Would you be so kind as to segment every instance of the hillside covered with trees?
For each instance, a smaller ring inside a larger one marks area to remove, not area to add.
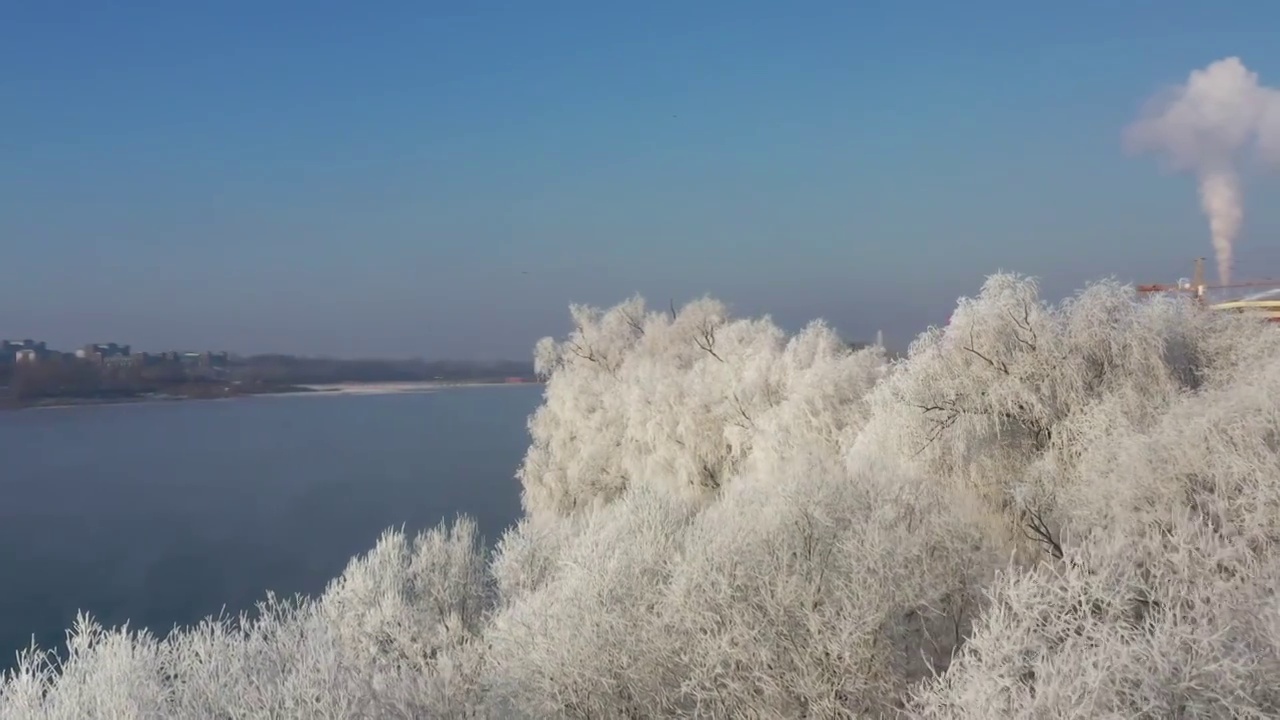
[[[904,358],[890,362],[879,348],[851,349],[820,321],[789,337],[767,318],[731,319],[721,303],[705,298],[675,312],[651,311],[637,298],[607,310],[573,307],[574,332],[537,345],[536,367],[547,379],[544,401],[529,422],[533,442],[519,471],[526,516],[490,549],[465,517],[412,539],[390,530],[316,599],[264,602],[259,617],[216,620],[162,638],[80,622],[60,670],[32,650],[2,687],[0,718],[209,717],[386,718],[918,717],[923,718],[1276,717],[1280,704],[1280,334],[1249,319],[1210,314],[1174,297],[1138,301],[1132,288],[1104,281],[1057,305],[1044,303],[1033,280],[1000,273],[958,305],[949,325],[920,334]]]

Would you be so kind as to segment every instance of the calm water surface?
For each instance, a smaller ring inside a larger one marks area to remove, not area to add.
[[[249,608],[269,590],[283,595],[319,593],[353,555],[370,549],[381,531],[393,525],[416,531],[462,512],[474,516],[490,543],[519,515],[519,487],[513,475],[529,442],[524,422],[540,401],[540,386],[449,389],[429,394],[264,397],[224,401],[142,404],[0,413],[0,669],[11,665],[14,651],[35,639],[45,648],[61,644],[77,609],[85,609],[110,626],[128,620],[161,633],[226,609],[233,613]]]

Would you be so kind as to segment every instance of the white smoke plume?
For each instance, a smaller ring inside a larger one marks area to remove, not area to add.
[[[1154,96],[1141,115],[1126,131],[1126,142],[1131,151],[1163,154],[1173,170],[1195,172],[1199,181],[1201,206],[1208,218],[1221,282],[1226,285],[1230,280],[1234,244],[1243,222],[1241,171],[1251,159],[1263,167],[1280,163],[1280,90],[1260,85],[1256,73],[1247,69],[1238,57],[1229,57],[1192,72],[1185,83]]]

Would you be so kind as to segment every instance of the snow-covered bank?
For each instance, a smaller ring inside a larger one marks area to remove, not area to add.
[[[414,381],[412,382],[356,382],[299,386],[309,391],[312,396],[327,394],[352,395],[368,395],[426,393],[452,388],[505,386],[524,386],[532,383],[479,382],[457,381]]]
[[[543,404],[530,421],[532,444],[520,472],[526,517],[489,553],[466,518],[412,539],[391,531],[314,600],[266,605],[263,619],[207,624],[160,639],[83,624],[71,639],[71,660],[59,670],[30,652],[0,698],[0,717],[844,717],[1276,717],[1280,711],[1280,333],[1247,319],[1201,312],[1192,303],[1163,297],[1140,302],[1131,288],[1104,282],[1057,306],[1043,303],[1034,281],[996,274],[975,298],[961,300],[948,327],[923,332],[901,362],[889,362],[877,348],[853,352],[821,322],[789,337],[768,319],[734,319],[713,299],[653,313],[637,298],[608,310],[574,306],[572,334],[537,345],[537,368],[548,376]]]

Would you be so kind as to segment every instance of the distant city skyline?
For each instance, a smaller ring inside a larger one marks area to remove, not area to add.
[[[225,351],[155,350],[141,350],[135,353],[129,343],[86,343],[69,350],[50,344],[46,341],[33,338],[0,338],[0,364],[43,362],[47,360],[78,359],[103,364],[127,364],[136,361],[146,362],[152,360],[163,362],[198,361],[202,359],[208,361],[214,358],[224,361],[232,354]]]
[[[397,0],[368,7],[221,2],[210,5],[78,2],[16,3],[0,30],[0,94],[6,110],[0,149],[0,337],[37,337],[58,348],[114,339],[142,348],[223,348],[233,352],[392,358],[526,359],[538,337],[566,333],[570,302],[610,306],[639,291],[659,310],[711,293],[742,315],[769,314],[790,331],[822,316],[850,340],[869,340],[882,329],[888,346],[899,349],[927,325],[944,323],[958,296],[975,294],[986,274],[1003,269],[1039,276],[1050,298],[1107,275],[1134,282],[1173,282],[1212,250],[1193,180],[1124,153],[1121,135],[1150,95],[1217,59],[1236,55],[1267,84],[1280,85],[1279,5],[1248,0],[1222,5],[1188,1],[1090,0],[1068,4],[926,1],[885,4],[648,3],[637,7],[476,2],[451,10]],[[1239,279],[1280,274],[1280,180],[1251,179],[1235,262]]]

